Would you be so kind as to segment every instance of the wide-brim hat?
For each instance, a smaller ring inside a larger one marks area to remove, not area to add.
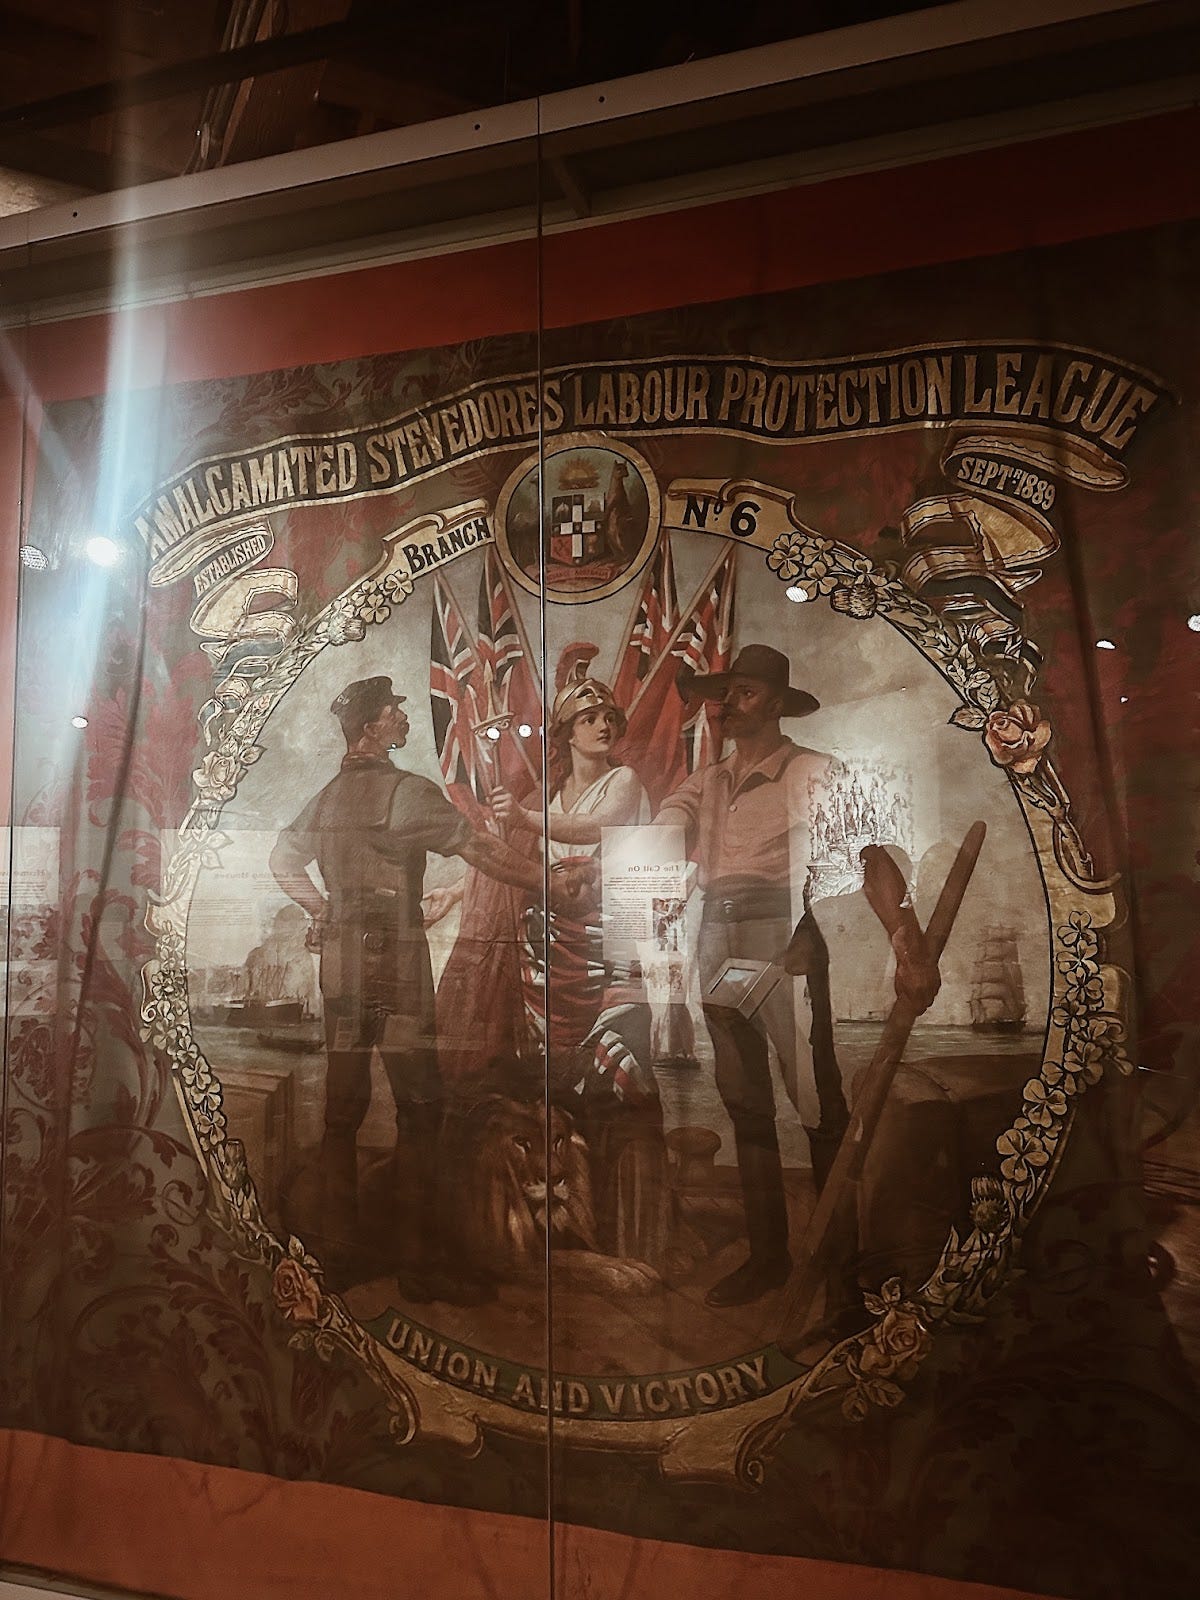
[[[688,686],[689,692],[705,698],[721,698],[733,677],[747,677],[767,684],[782,700],[781,716],[799,718],[819,710],[819,702],[813,695],[790,684],[790,662],[783,653],[764,644],[749,644],[740,651],[727,672],[693,678]]]
[[[330,705],[331,712],[341,720],[349,718],[367,723],[373,722],[388,705],[403,703],[406,697],[394,691],[390,676],[376,676],[361,680],[357,680],[346,686]]]

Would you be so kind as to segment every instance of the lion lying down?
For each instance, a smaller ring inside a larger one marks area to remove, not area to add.
[[[448,1117],[443,1134],[443,1216],[452,1220],[457,1237],[475,1268],[502,1282],[545,1278],[547,1229],[550,1237],[550,1268],[556,1285],[599,1292],[647,1293],[663,1287],[658,1273],[644,1263],[603,1254],[597,1248],[587,1147],[564,1111],[546,1107],[543,1103],[524,1104],[496,1095],[476,1103],[470,1110]]]

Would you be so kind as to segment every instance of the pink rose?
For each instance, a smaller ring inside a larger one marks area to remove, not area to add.
[[[984,731],[984,741],[994,764],[1022,775],[1029,775],[1036,768],[1051,737],[1050,724],[1041,718],[1038,708],[1023,701],[1015,701],[1008,710],[996,710],[989,715]]]
[[[273,1278],[273,1294],[278,1308],[288,1320],[300,1324],[312,1324],[318,1321],[321,1293],[318,1283],[305,1267],[291,1259],[284,1259],[276,1267]]]

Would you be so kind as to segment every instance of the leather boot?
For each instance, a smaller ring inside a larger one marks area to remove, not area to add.
[[[396,1141],[392,1156],[389,1192],[391,1213],[388,1222],[392,1257],[398,1269],[406,1275],[417,1275],[424,1263],[426,1252],[425,1232],[430,1220],[429,1185],[429,1153],[422,1135],[427,1132],[421,1113],[425,1108],[412,1104],[396,1108]]]
[[[830,1223],[829,1250],[825,1284],[825,1308],[822,1326],[856,1331],[862,1324],[863,1306],[862,1291],[858,1283],[857,1185],[851,1185],[843,1196]],[[824,1188],[842,1141],[842,1130],[806,1127],[812,1162],[813,1177],[818,1197]]]
[[[360,1231],[358,1200],[357,1141],[356,1130],[325,1128],[316,1169],[317,1181],[313,1194],[317,1204],[315,1214],[300,1221],[324,1267],[326,1288],[340,1292],[366,1276],[366,1263]]]
[[[749,1253],[747,1261],[712,1286],[705,1296],[706,1303],[717,1308],[751,1303],[787,1281],[792,1265],[788,1249],[788,1217],[782,1170],[774,1121],[766,1118],[746,1118],[735,1125],[735,1139],[745,1207]]]

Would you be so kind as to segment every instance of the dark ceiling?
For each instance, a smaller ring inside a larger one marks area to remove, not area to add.
[[[854,0],[593,0],[454,0],[442,5],[398,0],[109,0],[0,0],[0,167],[85,191],[101,191],[321,144],[919,9],[923,6]]]
[[[935,7],[838,0],[458,0],[440,6],[393,0],[0,0],[0,314],[49,315],[176,288],[184,265],[191,291],[310,269],[313,262],[364,261],[455,239],[512,238],[535,226],[554,227],[907,161],[1180,109],[1200,103],[1200,0],[960,0]],[[86,196],[443,119],[457,117],[440,130],[375,140],[326,158],[249,170],[172,190],[149,189],[120,206]],[[759,57],[708,70],[704,58],[771,44]],[[690,62],[700,65],[641,83],[637,75]]]

